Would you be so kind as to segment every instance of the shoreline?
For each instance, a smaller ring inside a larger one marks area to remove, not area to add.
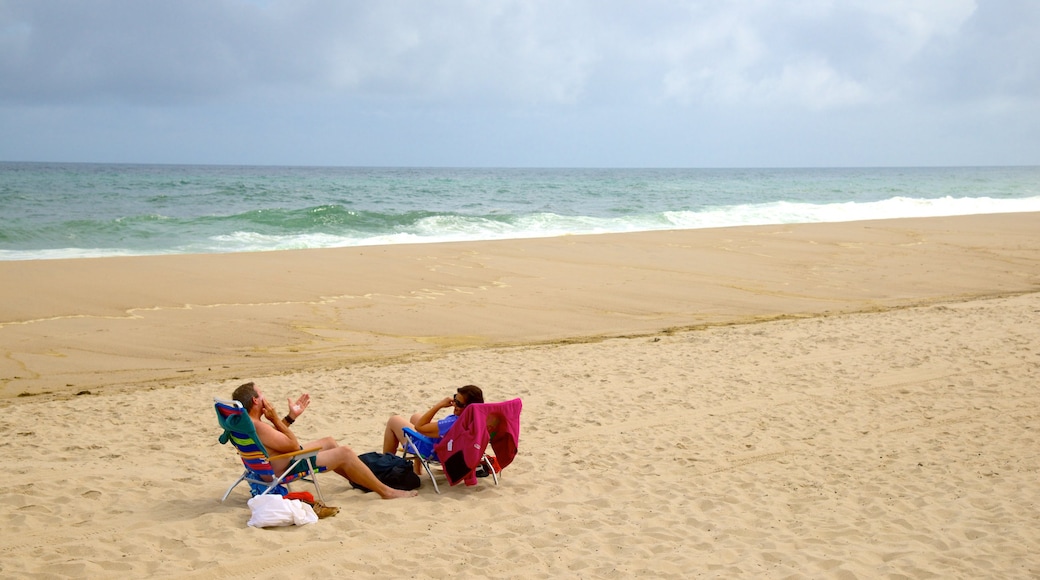
[[[162,387],[248,375],[269,375],[383,361],[411,360],[465,349],[595,341],[769,320],[873,311],[1035,292],[1040,288],[1040,212],[853,222],[758,226],[493,241],[298,250],[244,254],[212,254],[0,262],[0,277],[18,282],[5,284],[0,297],[6,306],[0,324],[0,400],[138,386]]]

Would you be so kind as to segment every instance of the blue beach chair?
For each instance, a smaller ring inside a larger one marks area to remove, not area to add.
[[[403,431],[406,441],[401,450],[404,458],[408,460],[418,460],[429,476],[436,493],[440,494],[439,486],[434,475],[433,467],[439,467],[438,471],[443,471],[443,467],[434,449],[438,441],[419,433],[411,428],[404,427]],[[499,482],[498,474],[494,467],[493,460],[485,454],[481,459],[482,467],[491,474],[497,486]],[[476,483],[476,475],[466,481],[468,486]]]
[[[518,398],[500,403],[475,403],[467,406],[449,431],[438,441],[407,427],[402,430],[406,440],[401,450],[406,459],[419,461],[431,479],[436,493],[440,492],[432,467],[438,466],[452,486],[463,480],[468,486],[476,483],[476,470],[481,469],[493,477],[495,484],[499,484],[499,472],[513,461],[517,451],[519,440],[522,401]],[[496,456],[489,456],[485,451],[490,444]]]

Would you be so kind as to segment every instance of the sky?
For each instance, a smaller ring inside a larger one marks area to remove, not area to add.
[[[1040,165],[1040,0],[489,0],[451,1],[185,0],[165,3],[134,0],[0,0],[0,161],[355,166],[534,167],[814,167]]]

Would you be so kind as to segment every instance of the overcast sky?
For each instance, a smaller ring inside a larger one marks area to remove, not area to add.
[[[0,0],[0,160],[168,163],[391,166],[696,167],[1040,165],[1040,0],[567,0],[377,1],[255,0],[105,1]]]

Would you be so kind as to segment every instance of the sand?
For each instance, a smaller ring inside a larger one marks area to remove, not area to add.
[[[382,247],[220,256],[184,256],[0,263],[1,422],[8,475],[0,495],[0,577],[284,577],[289,574],[391,577],[506,577],[1033,578],[1040,575],[1040,390],[1040,214],[1004,215],[574,237],[524,241]],[[241,470],[232,449],[220,445],[212,400],[253,379],[276,401],[308,391],[315,401],[293,428],[304,440],[330,434],[359,452],[378,450],[386,417],[423,409],[464,383],[480,384],[491,400],[524,399],[520,453],[497,486],[485,478],[475,488],[424,485],[415,499],[384,501],[353,489],[334,473],[321,476],[323,491],[340,514],[307,527],[249,529],[248,492],[240,486],[224,504],[219,498]]]

